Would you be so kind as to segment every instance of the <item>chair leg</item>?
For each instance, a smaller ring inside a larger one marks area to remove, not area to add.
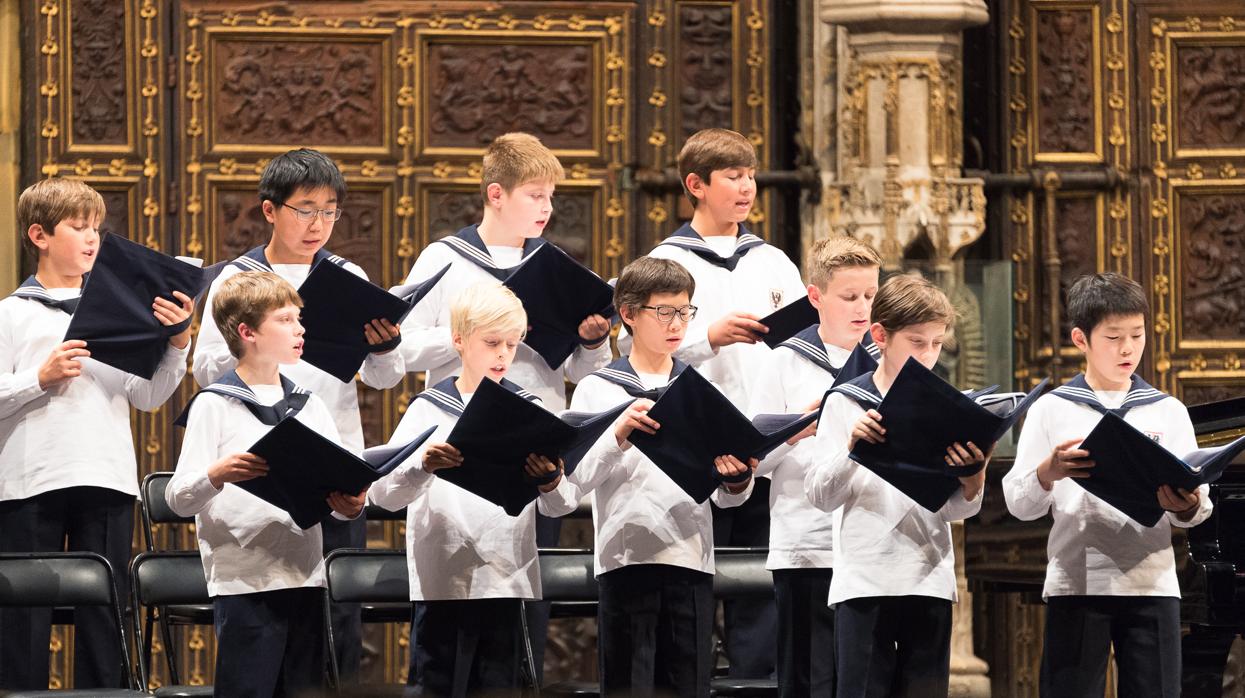
[[[325,630],[326,653],[328,657],[329,675],[329,684],[334,692],[340,692],[341,688],[340,684],[339,669],[337,661],[332,625],[331,601],[327,592],[323,594],[324,601],[323,606],[323,618]]]
[[[169,673],[169,685],[181,685],[180,671],[176,665],[176,659],[173,652],[174,640],[171,627],[168,621],[168,616],[166,607],[160,607],[157,612],[159,617],[153,616],[154,622],[159,625],[163,644],[163,652]],[[148,649],[150,652],[150,636],[148,642]]]
[[[535,663],[526,611],[526,601],[521,601],[519,607],[520,624],[524,653],[524,667],[528,682],[532,690],[532,694],[538,698],[541,694],[541,688],[537,679],[538,674],[536,670]]]

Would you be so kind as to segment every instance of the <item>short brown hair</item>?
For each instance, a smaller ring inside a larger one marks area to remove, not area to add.
[[[231,354],[241,360],[243,345],[239,330],[239,325],[244,324],[253,329],[257,328],[270,312],[292,305],[303,307],[302,299],[291,284],[273,272],[261,271],[243,271],[224,280],[214,294],[212,306],[212,317],[223,337]]]
[[[565,172],[557,157],[534,136],[521,132],[510,132],[497,137],[488,146],[483,156],[481,178],[481,193],[486,205],[488,198],[487,189],[490,184],[497,183],[508,193],[520,185],[533,181],[555,184],[564,178]]]
[[[696,174],[707,186],[710,182],[711,172],[736,167],[755,168],[757,164],[756,152],[752,143],[740,133],[731,130],[718,128],[701,129],[688,138],[678,156],[678,165],[680,178],[685,194],[694,207],[699,203],[686,186],[686,181],[689,174]]]
[[[636,307],[647,304],[653,294],[674,294],[686,292],[690,301],[695,291],[695,279],[687,269],[675,261],[643,255],[627,265],[622,271],[615,284],[614,302],[615,308],[620,314],[623,307]]]
[[[19,197],[17,212],[17,223],[22,246],[37,259],[38,250],[28,236],[30,226],[37,224],[41,226],[47,235],[53,235],[55,227],[62,221],[79,216],[93,218],[102,222],[107,211],[102,196],[86,183],[79,180],[63,178],[49,178],[38,182],[25,189]]]
[[[884,282],[874,300],[871,311],[872,322],[879,323],[889,335],[911,326],[932,322],[946,323],[948,331],[955,325],[955,310],[945,293],[931,282],[916,273],[895,274]]]
[[[818,240],[810,247],[806,263],[806,275],[809,283],[823,290],[836,271],[847,268],[880,268],[882,264],[881,257],[875,249],[866,243],[855,238],[845,235]]]

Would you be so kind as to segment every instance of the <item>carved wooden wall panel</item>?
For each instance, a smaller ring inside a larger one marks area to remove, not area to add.
[[[1245,394],[1239,354],[1245,349],[1245,312],[1238,307],[1245,302],[1245,280],[1241,269],[1240,232],[1245,214],[1245,122],[1239,110],[1245,78],[1245,11],[1236,3],[1203,3],[1195,7],[1173,2],[1139,2],[1137,25],[1146,28],[1138,53],[1148,62],[1141,76],[1151,99],[1142,114],[1140,132],[1146,136],[1142,148],[1144,207],[1147,223],[1140,233],[1148,251],[1140,272],[1149,283],[1155,318],[1152,332],[1156,385],[1193,399]]]

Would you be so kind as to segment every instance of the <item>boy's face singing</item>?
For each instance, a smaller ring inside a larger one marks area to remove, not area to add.
[[[308,220],[301,220],[306,211],[335,211],[339,204],[335,190],[327,187],[312,189],[300,187],[283,203],[264,201],[265,218],[273,225],[273,241],[278,249],[285,255],[301,258],[311,258],[326,244],[332,234],[335,221],[324,219],[327,214],[315,213]]]
[[[487,327],[474,329],[466,338],[459,334],[453,334],[453,345],[460,355],[464,372],[475,376],[486,377],[498,383],[506,375],[514,359],[518,347],[522,340],[523,334],[521,330],[505,331]]]
[[[812,284],[808,288],[810,303],[817,308],[822,336],[830,338],[830,343],[845,349],[850,349],[861,340],[870,327],[870,314],[873,301],[878,291],[879,268],[875,267],[846,267],[835,271],[823,290]]]
[[[756,194],[755,169],[748,167],[733,167],[711,171],[708,183],[701,182],[691,190],[699,201],[697,208],[705,207],[712,218],[719,223],[740,223],[745,222],[752,207]]]
[[[496,203],[491,200],[490,205],[494,206],[500,226],[507,234],[518,235],[524,239],[541,237],[553,213],[553,198],[555,185],[551,182],[530,181],[519,185],[509,192],[500,187]]]
[[[896,377],[909,357],[913,357],[926,368],[932,370],[939,358],[948,326],[942,322],[932,321],[902,328],[892,333],[888,332],[878,323],[874,323],[871,329],[873,338],[881,351],[888,375]]]
[[[300,321],[301,310],[297,305],[290,304],[283,307],[269,311],[256,328],[241,333],[243,338],[247,343],[247,356],[263,361],[285,365],[298,363],[302,355],[304,343],[303,339],[304,329]]]
[[[1102,382],[1120,385],[1130,382],[1144,351],[1146,342],[1145,329],[1145,318],[1143,314],[1107,316],[1092,329],[1088,336],[1079,328],[1073,328],[1072,335],[1073,343],[1085,354],[1087,367],[1086,372],[1090,378],[1097,377]]]
[[[92,269],[100,245],[99,219],[85,214],[77,214],[58,222],[50,236],[39,226],[31,236],[31,240],[39,250],[40,266],[49,265],[56,274],[67,276],[82,276]]]
[[[683,319],[681,312],[686,312],[691,303],[687,292],[651,294],[644,305],[649,307],[623,307],[622,312],[633,338],[633,346],[637,346],[654,355],[670,355],[676,351],[684,339],[689,322]],[[662,314],[669,317],[663,320]]]

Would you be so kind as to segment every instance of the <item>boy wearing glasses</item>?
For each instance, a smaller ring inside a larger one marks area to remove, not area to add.
[[[600,671],[603,695],[649,695],[708,696],[712,670],[713,578],[713,516],[708,502],[698,504],[627,440],[634,429],[653,434],[660,427],[646,412],[687,365],[674,357],[698,309],[690,303],[696,284],[690,273],[676,262],[643,256],[623,269],[615,287],[615,306],[633,338],[631,354],[586,377],[574,391],[571,408],[577,411],[602,411],[634,398],[611,432],[605,433],[566,480],[578,490],[565,510],[548,512],[563,515],[587,492],[592,495],[595,536],[595,572],[599,585]],[[721,507],[734,507],[748,498],[753,481],[736,484],[723,483],[710,498]],[[747,472],[750,467],[730,455],[718,457],[713,464],[724,477]]]
[[[251,250],[224,267],[210,287],[205,307],[213,307],[215,295],[225,280],[243,271],[272,271],[298,289],[316,263],[324,262],[338,265],[367,280],[367,274],[361,267],[324,249],[344,211],[340,206],[346,194],[345,180],[333,160],[317,150],[305,149],[292,150],[273,159],[266,167],[257,186],[263,215],[273,228],[268,242]],[[364,440],[356,388],[301,360],[279,368],[283,375],[323,400],[333,418],[343,446],[356,453],[363,451]],[[192,360],[194,380],[202,387],[213,384],[238,365],[211,313],[204,313]],[[352,606],[334,607],[334,635],[341,638],[338,661],[345,677],[357,672],[361,654],[361,626],[357,608]],[[363,383],[382,390],[398,384],[406,371],[399,352],[390,350],[370,354],[359,371]],[[366,548],[366,523],[363,517],[350,521],[325,520],[322,525],[325,554],[342,547]],[[381,317],[359,328],[371,345],[382,345],[399,337],[399,328]]]
[[[754,146],[742,133],[710,127],[690,136],[679,153],[678,165],[684,191],[695,210],[692,219],[652,249],[651,256],[673,260],[685,267],[697,282],[699,314],[686,328],[686,338],[676,355],[718,386],[742,411],[748,407],[758,374],[757,368],[765,362],[770,350],[760,339],[768,330],[758,319],[807,295],[798,269],[782,251],[750,233],[743,223],[748,220],[757,192],[755,176],[757,161]],[[776,612],[773,601],[728,601],[724,603],[727,653],[732,678],[765,678],[774,671]],[[715,532],[720,545],[765,547],[769,539],[768,478],[758,479],[756,497],[733,511],[715,510]],[[620,339],[620,349],[626,352],[626,342]]]

